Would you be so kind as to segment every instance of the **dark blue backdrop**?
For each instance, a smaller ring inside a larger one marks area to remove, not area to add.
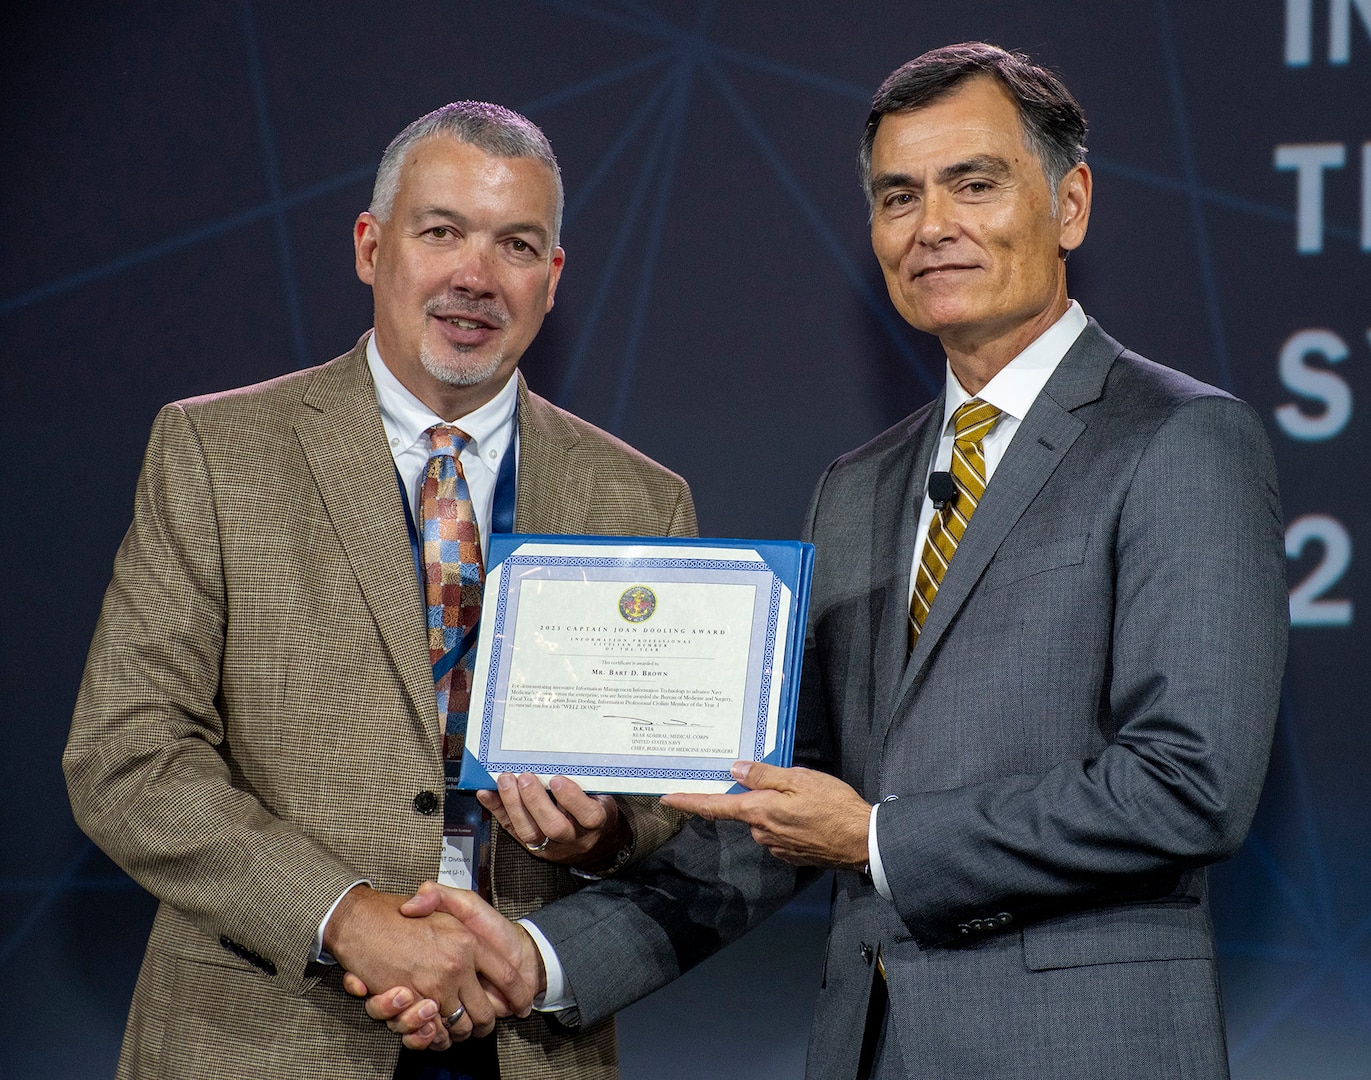
[[[1249,399],[1267,419],[1283,475],[1295,620],[1284,708],[1268,789],[1249,844],[1214,880],[1234,1073],[1240,1078],[1361,1077],[1371,1072],[1371,886],[1366,664],[1355,648],[1367,597],[1359,546],[1368,526],[1366,425],[1355,405],[1371,356],[1371,31],[1369,0],[1265,0],[1245,5],[987,0],[974,6],[870,0],[746,4],[685,0],[346,4],[135,1],[54,5],[9,18],[4,79],[5,255],[0,265],[0,327],[4,342],[3,698],[10,748],[0,762],[0,972],[12,1002],[0,1015],[0,1075],[29,1078],[109,1075],[152,906],[72,825],[58,762],[82,665],[155,407],[176,398],[257,380],[343,352],[370,323],[369,293],[353,276],[349,233],[383,145],[407,120],[456,97],[492,98],[526,112],[550,133],[568,181],[567,266],[557,308],[524,365],[532,385],[683,473],[692,482],[706,534],[792,537],[820,468],[927,400],[941,379],[941,353],[893,316],[871,254],[852,159],[871,90],[897,64],[932,45],[975,36],[1025,50],[1062,71],[1092,118],[1096,205],[1089,240],[1071,261],[1071,293],[1119,339]],[[628,1012],[623,1029],[625,1076],[797,1077],[824,927],[818,894],[672,988]]]

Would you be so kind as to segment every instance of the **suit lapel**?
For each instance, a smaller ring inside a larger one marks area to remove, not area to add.
[[[908,649],[908,598],[913,552],[926,475],[937,444],[944,404],[942,395],[912,416],[905,432],[880,465],[876,475],[870,531],[872,545],[868,555],[870,570],[868,594],[871,598],[873,655],[872,666],[873,700],[868,747],[863,760],[844,765],[845,776],[860,772],[863,792],[870,794],[879,791],[881,756],[879,750],[896,702]]]
[[[943,393],[933,402],[914,416],[908,434],[882,472],[876,495],[872,535],[881,547],[894,537],[895,572],[890,573],[888,561],[873,550],[873,574],[886,575],[894,591],[884,608],[876,636],[874,675],[877,689],[875,718],[890,716],[908,653],[909,624],[908,601],[918,522],[924,495],[924,481],[937,448],[944,410]]]
[[[592,485],[592,472],[581,463],[575,451],[579,438],[574,428],[541,398],[529,392],[521,372],[518,377],[519,458],[516,492],[515,530],[534,534],[581,533],[585,531]]]
[[[951,562],[899,684],[895,708],[885,714],[887,732],[894,717],[903,713],[927,670],[929,660],[1015,523],[1035,498],[1087,424],[1073,410],[1100,397],[1110,364],[1124,349],[1091,321],[1069,350],[1029,410],[995,472]]]
[[[351,354],[324,367],[305,396],[296,429],[305,456],[338,538],[392,661],[401,678],[415,710],[429,728],[436,745],[438,730],[432,671],[422,630],[424,621],[393,457],[389,452],[374,387],[366,361],[365,337]]]

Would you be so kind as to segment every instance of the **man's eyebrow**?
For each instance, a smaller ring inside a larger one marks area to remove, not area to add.
[[[413,219],[420,220],[437,217],[451,220],[460,224],[465,224],[466,218],[456,210],[438,205],[427,205],[429,206],[416,207],[413,212]]]
[[[1003,179],[1009,176],[1012,170],[1008,161],[996,155],[977,155],[939,170],[938,182],[946,183],[968,175],[977,174],[985,175],[993,179]]]
[[[987,154],[974,156],[943,168],[937,173],[937,182],[945,184],[968,175],[980,174],[998,180],[1006,178],[1013,172],[1009,162],[1000,156]],[[921,188],[924,182],[907,173],[899,172],[884,172],[872,178],[871,187],[873,195],[898,188]]]
[[[467,217],[455,210],[437,205],[418,207],[414,213],[414,221],[420,222],[430,219],[437,218],[451,221],[464,228],[469,224]],[[543,242],[547,242],[550,236],[548,228],[540,222],[512,222],[501,226],[500,232],[505,234],[516,233],[532,233]]]
[[[910,174],[893,172],[884,172],[874,177],[871,182],[872,193],[876,194],[897,188],[908,187],[922,187],[921,181],[916,181]]]

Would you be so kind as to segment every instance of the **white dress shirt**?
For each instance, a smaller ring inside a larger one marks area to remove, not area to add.
[[[1021,424],[1043,387],[1087,324],[1087,317],[1074,299],[1060,318],[1007,364],[974,396],[961,386],[948,363],[945,376],[945,404],[942,434],[929,471],[950,471],[955,431],[952,419],[956,409],[974,397],[1000,408],[1002,414],[982,440],[987,486]],[[893,900],[877,845],[876,820],[880,802],[871,811],[868,833],[868,857],[872,879],[879,893],[888,900]],[[935,509],[927,491],[926,478],[910,573],[909,596],[911,600],[926,538]]]
[[[367,345],[367,353],[387,437],[417,528],[419,495],[430,451],[425,433],[434,423],[453,423],[471,438],[459,455],[476,516],[483,559],[487,556],[496,482],[505,453],[514,452],[517,470],[518,441],[517,412],[517,380],[513,375],[494,398],[468,415],[449,421],[439,417],[403,386],[381,359],[373,334]],[[543,953],[548,989],[534,1003],[544,1011],[556,1011],[571,1004],[561,968],[549,943],[535,925],[520,919]]]
[[[475,512],[483,558],[487,554],[495,487],[503,457],[513,446],[517,468],[517,378],[512,374],[495,397],[471,413],[459,418],[441,418],[403,386],[382,360],[373,335],[367,341],[367,357],[375,386],[388,442],[407,495],[412,518],[418,528],[418,498],[429,455],[428,440],[424,433],[435,424],[451,423],[471,437],[459,456]]]
[[[504,455],[513,451],[517,469],[517,380],[512,374],[502,389],[490,401],[465,416],[448,420],[437,415],[400,383],[381,358],[373,334],[368,338],[366,351],[389,446],[408,501],[411,519],[419,529],[418,497],[430,453],[426,431],[435,424],[452,423],[471,437],[459,456],[474,507],[483,560],[487,554],[496,482]],[[324,929],[344,896],[359,884],[372,884],[368,879],[359,879],[340,895],[321,921],[315,944],[316,960],[329,964],[336,962],[323,948]]]

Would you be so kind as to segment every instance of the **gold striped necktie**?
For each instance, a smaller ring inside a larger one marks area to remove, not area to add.
[[[935,510],[922,553],[910,605],[909,647],[913,649],[948,565],[983,494],[987,483],[982,442],[1001,414],[1001,410],[977,397],[960,405],[953,415],[954,441],[951,470],[956,489],[955,497],[940,510]]]

